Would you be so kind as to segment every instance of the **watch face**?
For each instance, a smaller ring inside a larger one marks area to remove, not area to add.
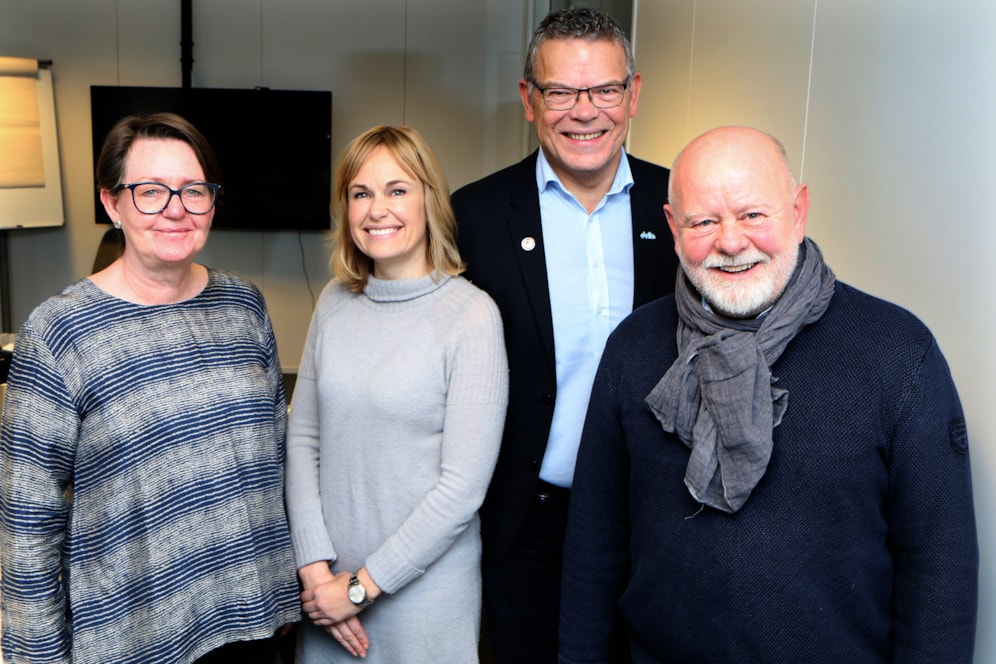
[[[360,585],[351,585],[348,589],[348,596],[351,602],[358,604],[362,603],[366,598],[366,593],[364,588]]]

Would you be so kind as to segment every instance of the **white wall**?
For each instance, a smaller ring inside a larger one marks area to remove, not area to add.
[[[968,418],[982,564],[976,662],[996,662],[996,530],[991,511],[996,473],[996,409],[992,408],[990,378],[996,371],[996,346],[990,337],[996,325],[991,259],[996,229],[991,217],[996,202],[996,98],[996,5],[969,0],[756,0],[748,3],[719,0],[637,0],[635,43],[637,65],[645,82],[629,145],[633,153],[669,166],[678,150],[698,133],[719,125],[738,124],[760,127],[783,139],[799,177],[810,184],[812,200],[808,229],[840,279],[911,309],[931,327],[948,357]]]
[[[333,158],[357,134],[377,123],[410,124],[423,133],[435,150],[454,189],[522,157],[527,134],[517,91],[533,4],[527,0],[362,0],[199,0],[193,3],[193,86],[198,87],[321,89],[333,92]],[[66,226],[9,233],[12,325],[15,330],[37,304],[72,281],[89,274],[104,225],[94,223],[89,102],[89,85],[180,86],[180,1],[149,0],[0,0],[0,55],[52,59],[62,164]],[[316,295],[328,280],[326,237],[323,233],[271,232],[266,233],[214,230],[200,262],[241,273],[261,286],[271,312],[284,370],[296,371]]]

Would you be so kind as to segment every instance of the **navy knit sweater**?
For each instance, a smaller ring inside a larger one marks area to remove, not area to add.
[[[697,504],[682,483],[689,452],[674,434],[665,433],[643,401],[676,357],[676,311],[673,295],[641,308],[620,325],[610,339],[596,379],[577,464],[565,554],[560,661],[565,664],[605,662],[616,608],[630,631],[633,662],[796,663],[971,662],[976,620],[978,555],[964,417],[945,361],[929,330],[910,313],[838,282],[830,307],[820,320],[800,332],[772,368],[777,384],[789,391],[787,414],[774,432],[774,449],[768,469],[743,508],[732,516]]]

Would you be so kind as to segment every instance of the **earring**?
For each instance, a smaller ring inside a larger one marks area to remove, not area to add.
[[[121,220],[113,220],[112,224],[114,228],[120,230],[122,226],[122,224]]]

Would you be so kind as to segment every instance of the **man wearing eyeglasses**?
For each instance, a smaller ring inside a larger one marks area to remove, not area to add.
[[[581,8],[553,12],[540,23],[531,40],[520,90],[526,119],[535,126],[541,149],[520,162],[453,193],[461,253],[469,265],[465,276],[492,295],[503,315],[510,368],[509,408],[498,462],[482,511],[484,612],[495,663],[550,663],[556,660],[563,539],[575,459],[595,370],[609,332],[634,308],[673,291],[678,264],[663,209],[668,181],[667,169],[630,157],[623,149],[631,118],[635,116],[642,82],[634,66],[631,47],[620,25],[601,11]]]

